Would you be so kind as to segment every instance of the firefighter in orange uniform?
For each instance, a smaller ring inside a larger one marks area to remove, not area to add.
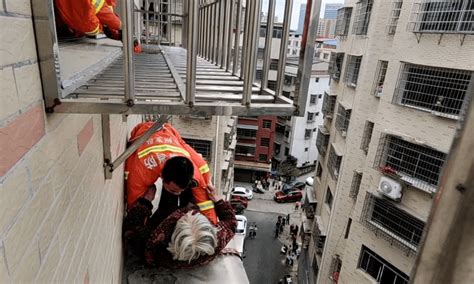
[[[157,213],[164,209],[167,205],[163,199],[173,199],[173,205],[180,206],[180,195],[184,197],[187,191],[190,195],[192,200],[200,209],[201,213],[208,217],[211,222],[217,225],[217,216],[214,209],[214,204],[209,198],[207,192],[207,187],[213,187],[210,178],[210,170],[205,160],[190,146],[183,140],[177,130],[166,122],[161,129],[155,133],[146,141],[126,160],[125,167],[125,174],[127,190],[127,204],[129,209],[133,208],[137,201],[140,201],[145,195],[149,195],[149,190],[154,184],[158,178],[162,177],[163,181],[163,189]],[[170,173],[175,177],[175,181],[169,180],[163,175],[169,173],[169,169],[164,168],[168,165],[173,165],[171,161],[175,157],[183,157],[190,161],[192,176],[186,178],[186,173]],[[145,133],[148,129],[152,127],[153,122],[145,122],[137,125],[131,132],[130,142],[132,142]],[[177,198],[176,201],[172,198]]]
[[[121,40],[122,35],[120,18],[114,13],[115,0],[55,0],[56,11],[57,11],[62,21],[78,36],[87,35],[92,36],[104,32],[107,37],[117,40]]]

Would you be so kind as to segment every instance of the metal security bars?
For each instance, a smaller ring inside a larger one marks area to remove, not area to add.
[[[351,110],[345,108],[339,103],[336,117],[335,126],[336,129],[342,132],[347,132],[350,121],[351,115]],[[343,137],[345,137],[345,134],[343,134]]]
[[[381,97],[383,93],[383,88],[385,80],[385,78],[388,66],[388,61],[385,61],[379,60],[377,65],[376,74],[376,75],[372,89],[372,94],[376,97]]]
[[[472,71],[435,67],[411,64],[402,62],[397,84],[395,91],[394,102],[398,104],[408,106],[422,110],[429,111],[436,115],[457,119],[465,102],[469,98],[468,90],[472,82]]]
[[[411,143],[399,137],[387,134],[383,134],[381,137],[375,160],[375,167],[384,174],[389,175],[407,183],[415,187],[430,193],[434,193],[438,185],[441,170],[446,159],[446,154],[428,146]]]
[[[407,253],[416,252],[421,239],[425,223],[403,210],[395,206],[392,202],[387,199],[378,197],[368,192],[367,193],[361,217],[361,221],[365,226],[374,231],[376,235],[380,236]]]
[[[329,172],[333,178],[333,179],[337,180],[339,175],[340,166],[342,161],[342,155],[337,154],[334,145],[331,145],[330,152],[329,150],[329,155],[327,164],[329,171]]]
[[[413,32],[418,33],[449,33],[470,34],[474,34],[474,0],[417,0],[414,4],[409,22],[408,29]]]
[[[370,121],[366,121],[365,126],[363,132],[361,144],[360,149],[364,151],[367,155],[368,152],[369,146],[371,140],[374,127],[374,123]]]
[[[336,102],[337,96],[333,95],[329,95],[329,94],[325,92],[324,95],[323,101],[322,108],[321,110],[325,118],[332,118],[333,115]]]
[[[326,239],[326,235],[323,235],[317,223],[314,225],[313,236],[314,246],[318,255],[322,255],[323,252]]]
[[[332,79],[338,81],[342,73],[342,69],[344,60],[344,53],[339,53],[331,52],[331,56],[328,68],[329,73]]]
[[[183,137],[183,140],[200,154],[201,154],[204,159],[209,163],[211,162],[212,154],[211,156],[212,143],[211,141],[186,138]]]
[[[362,56],[358,56],[348,55],[347,61],[347,65],[345,71],[344,77],[344,81],[348,86],[355,87],[357,86],[358,77],[362,59]]]
[[[372,251],[363,245],[362,246],[359,261],[357,268],[361,269],[374,278],[377,283],[385,283],[408,284],[409,282],[409,276],[402,272],[383,258]]]
[[[337,17],[335,31],[335,35],[338,36],[347,36],[349,32],[349,29],[352,12],[352,7],[343,7],[345,8],[340,8],[337,12]]]
[[[401,9],[403,4],[403,0],[392,0],[392,10],[391,10],[388,22],[386,29],[387,33],[391,35],[395,34],[398,23],[399,17],[400,17]]]
[[[361,0],[357,5],[357,10],[353,27],[353,34],[360,35],[366,35],[368,29],[373,2],[373,0]]]
[[[360,189],[362,177],[364,175],[360,172],[356,171],[354,171],[353,177],[350,190],[349,195],[352,199],[356,200]]]
[[[326,154],[327,149],[329,142],[330,137],[329,132],[324,126],[320,126],[318,129],[318,132],[316,140],[316,146],[319,153],[323,158]]]

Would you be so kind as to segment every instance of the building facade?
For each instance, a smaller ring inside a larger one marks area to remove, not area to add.
[[[333,19],[335,20],[337,16],[337,10],[341,8],[343,5],[344,4],[336,3],[329,3],[325,5],[324,16],[323,18],[326,19]]]
[[[300,7],[300,9],[298,21],[298,26],[297,33],[302,35],[304,26],[304,21],[306,9],[306,4],[301,4]]]
[[[317,37],[328,38],[334,38],[335,36],[336,19],[319,19],[319,21],[317,33]]]
[[[473,58],[474,45],[472,20],[461,16],[472,12],[472,6],[468,6],[468,1],[460,1],[455,5],[430,5],[430,1],[410,0],[398,1],[349,0],[338,10],[336,32],[340,42],[330,61],[331,87],[323,102],[324,122],[318,130],[317,146],[320,156],[315,176],[314,193],[317,200],[315,219],[310,219],[312,228],[309,234],[308,261],[317,283],[408,283],[420,245],[422,235],[439,183],[440,174],[449,151],[458,120],[472,92],[474,63]],[[448,21],[442,17],[447,12],[453,15]],[[452,1],[436,1],[436,3],[452,3]]]

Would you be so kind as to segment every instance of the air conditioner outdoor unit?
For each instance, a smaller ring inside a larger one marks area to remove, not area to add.
[[[396,201],[400,201],[402,196],[402,185],[398,182],[390,178],[383,176],[382,176],[379,183],[378,190],[379,191],[386,196],[391,199]]]

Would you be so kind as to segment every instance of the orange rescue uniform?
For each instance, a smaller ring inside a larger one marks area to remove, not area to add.
[[[56,7],[63,21],[67,24],[69,28],[80,34],[95,35],[103,31],[103,27],[107,26],[112,32],[117,33],[121,28],[121,20],[114,12],[115,0],[55,0]]]
[[[169,159],[176,156],[183,156],[189,158],[192,162],[194,166],[194,179],[199,183],[197,187],[192,188],[193,197],[201,212],[215,224],[217,224],[217,216],[214,209],[214,204],[209,198],[207,192],[207,186],[210,180],[210,170],[205,160],[190,146],[183,140],[177,130],[167,123],[165,123],[161,130],[157,131],[146,141],[126,160],[125,167],[125,175],[127,187],[127,203],[130,208],[136,202],[139,197],[143,196],[150,186],[154,184],[161,175],[165,162]],[[132,131],[130,141],[133,141],[145,133],[155,123],[151,122],[139,123]]]

